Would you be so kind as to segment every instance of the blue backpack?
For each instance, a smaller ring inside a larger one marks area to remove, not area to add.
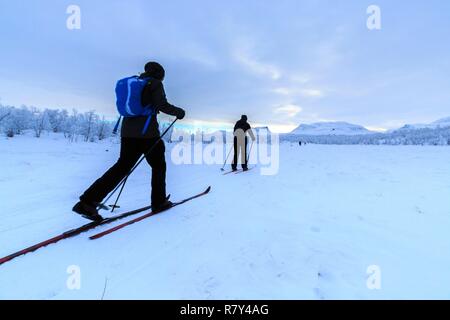
[[[116,134],[122,117],[129,117],[148,116],[148,118],[142,132],[142,136],[146,133],[151,120],[156,111],[154,107],[142,105],[142,93],[146,86],[151,82],[152,78],[145,78],[143,79],[138,76],[133,76],[118,80],[116,87],[116,103],[117,109],[120,115],[119,119],[114,129],[113,133]]]

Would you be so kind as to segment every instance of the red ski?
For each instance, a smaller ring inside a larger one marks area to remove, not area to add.
[[[0,265],[7,262],[12,260],[17,257],[33,252],[39,249],[58,242],[65,239],[73,237],[90,230],[94,229],[99,226],[108,224],[139,213],[147,210],[151,209],[151,206],[147,206],[142,208],[117,215],[113,217],[107,218],[100,222],[92,222],[75,229],[73,229],[64,233],[39,243],[5,257],[0,258]]]
[[[211,190],[211,187],[208,187],[205,191],[189,198],[183,200],[179,202],[173,203],[170,207],[160,211],[151,212],[135,219],[129,221],[117,226],[105,231],[90,237],[91,240],[95,240],[103,237],[114,232],[133,224],[148,218],[171,209],[172,208],[183,204],[194,199],[201,197],[208,194]]]

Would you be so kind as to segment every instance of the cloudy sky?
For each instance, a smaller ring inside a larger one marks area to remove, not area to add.
[[[276,131],[288,131],[300,124],[321,121],[347,121],[375,129],[389,129],[408,123],[430,122],[450,114],[450,1],[434,0],[423,1],[413,0],[290,0],[284,1],[236,0],[218,1],[196,0],[159,1],[141,0],[75,0],[71,1],[37,0],[22,1],[0,0],[0,103],[19,106],[25,104],[39,107],[93,109],[112,118],[116,116],[114,90],[115,82],[120,78],[140,72],[147,61],[156,60],[165,66],[167,73],[165,84],[169,101],[186,109],[189,123],[220,125],[233,122],[244,112],[257,125],[268,125]],[[81,8],[81,30],[70,30],[66,28],[67,7],[73,4]],[[366,25],[368,6],[373,4],[381,8],[381,30],[370,31]]]

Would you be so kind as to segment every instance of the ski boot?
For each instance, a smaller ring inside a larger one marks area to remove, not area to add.
[[[80,201],[73,207],[72,211],[84,217],[85,218],[95,222],[100,222],[104,219],[103,218],[98,212],[97,207],[93,204],[88,203],[84,201]]]
[[[173,205],[173,203],[167,199],[161,204],[153,205],[152,206],[152,212],[161,212],[166,210],[172,207]]]

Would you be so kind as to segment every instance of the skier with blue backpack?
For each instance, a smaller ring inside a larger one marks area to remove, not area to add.
[[[166,190],[166,175],[165,146],[160,134],[156,115],[160,112],[174,116],[181,121],[185,116],[185,111],[168,103],[163,86],[165,71],[161,65],[155,62],[148,62],[145,67],[145,72],[139,76],[135,76],[123,79],[118,82],[116,87],[117,107],[119,112],[123,118],[121,130],[121,147],[119,159],[106,173],[89,187],[80,198],[79,202],[74,206],[73,211],[92,221],[99,221],[103,220],[97,209],[105,198],[129,175],[140,158],[144,155],[146,160],[152,168],[151,195],[152,210],[159,211],[169,207],[173,204],[167,199]],[[116,130],[119,124],[119,119]]]

